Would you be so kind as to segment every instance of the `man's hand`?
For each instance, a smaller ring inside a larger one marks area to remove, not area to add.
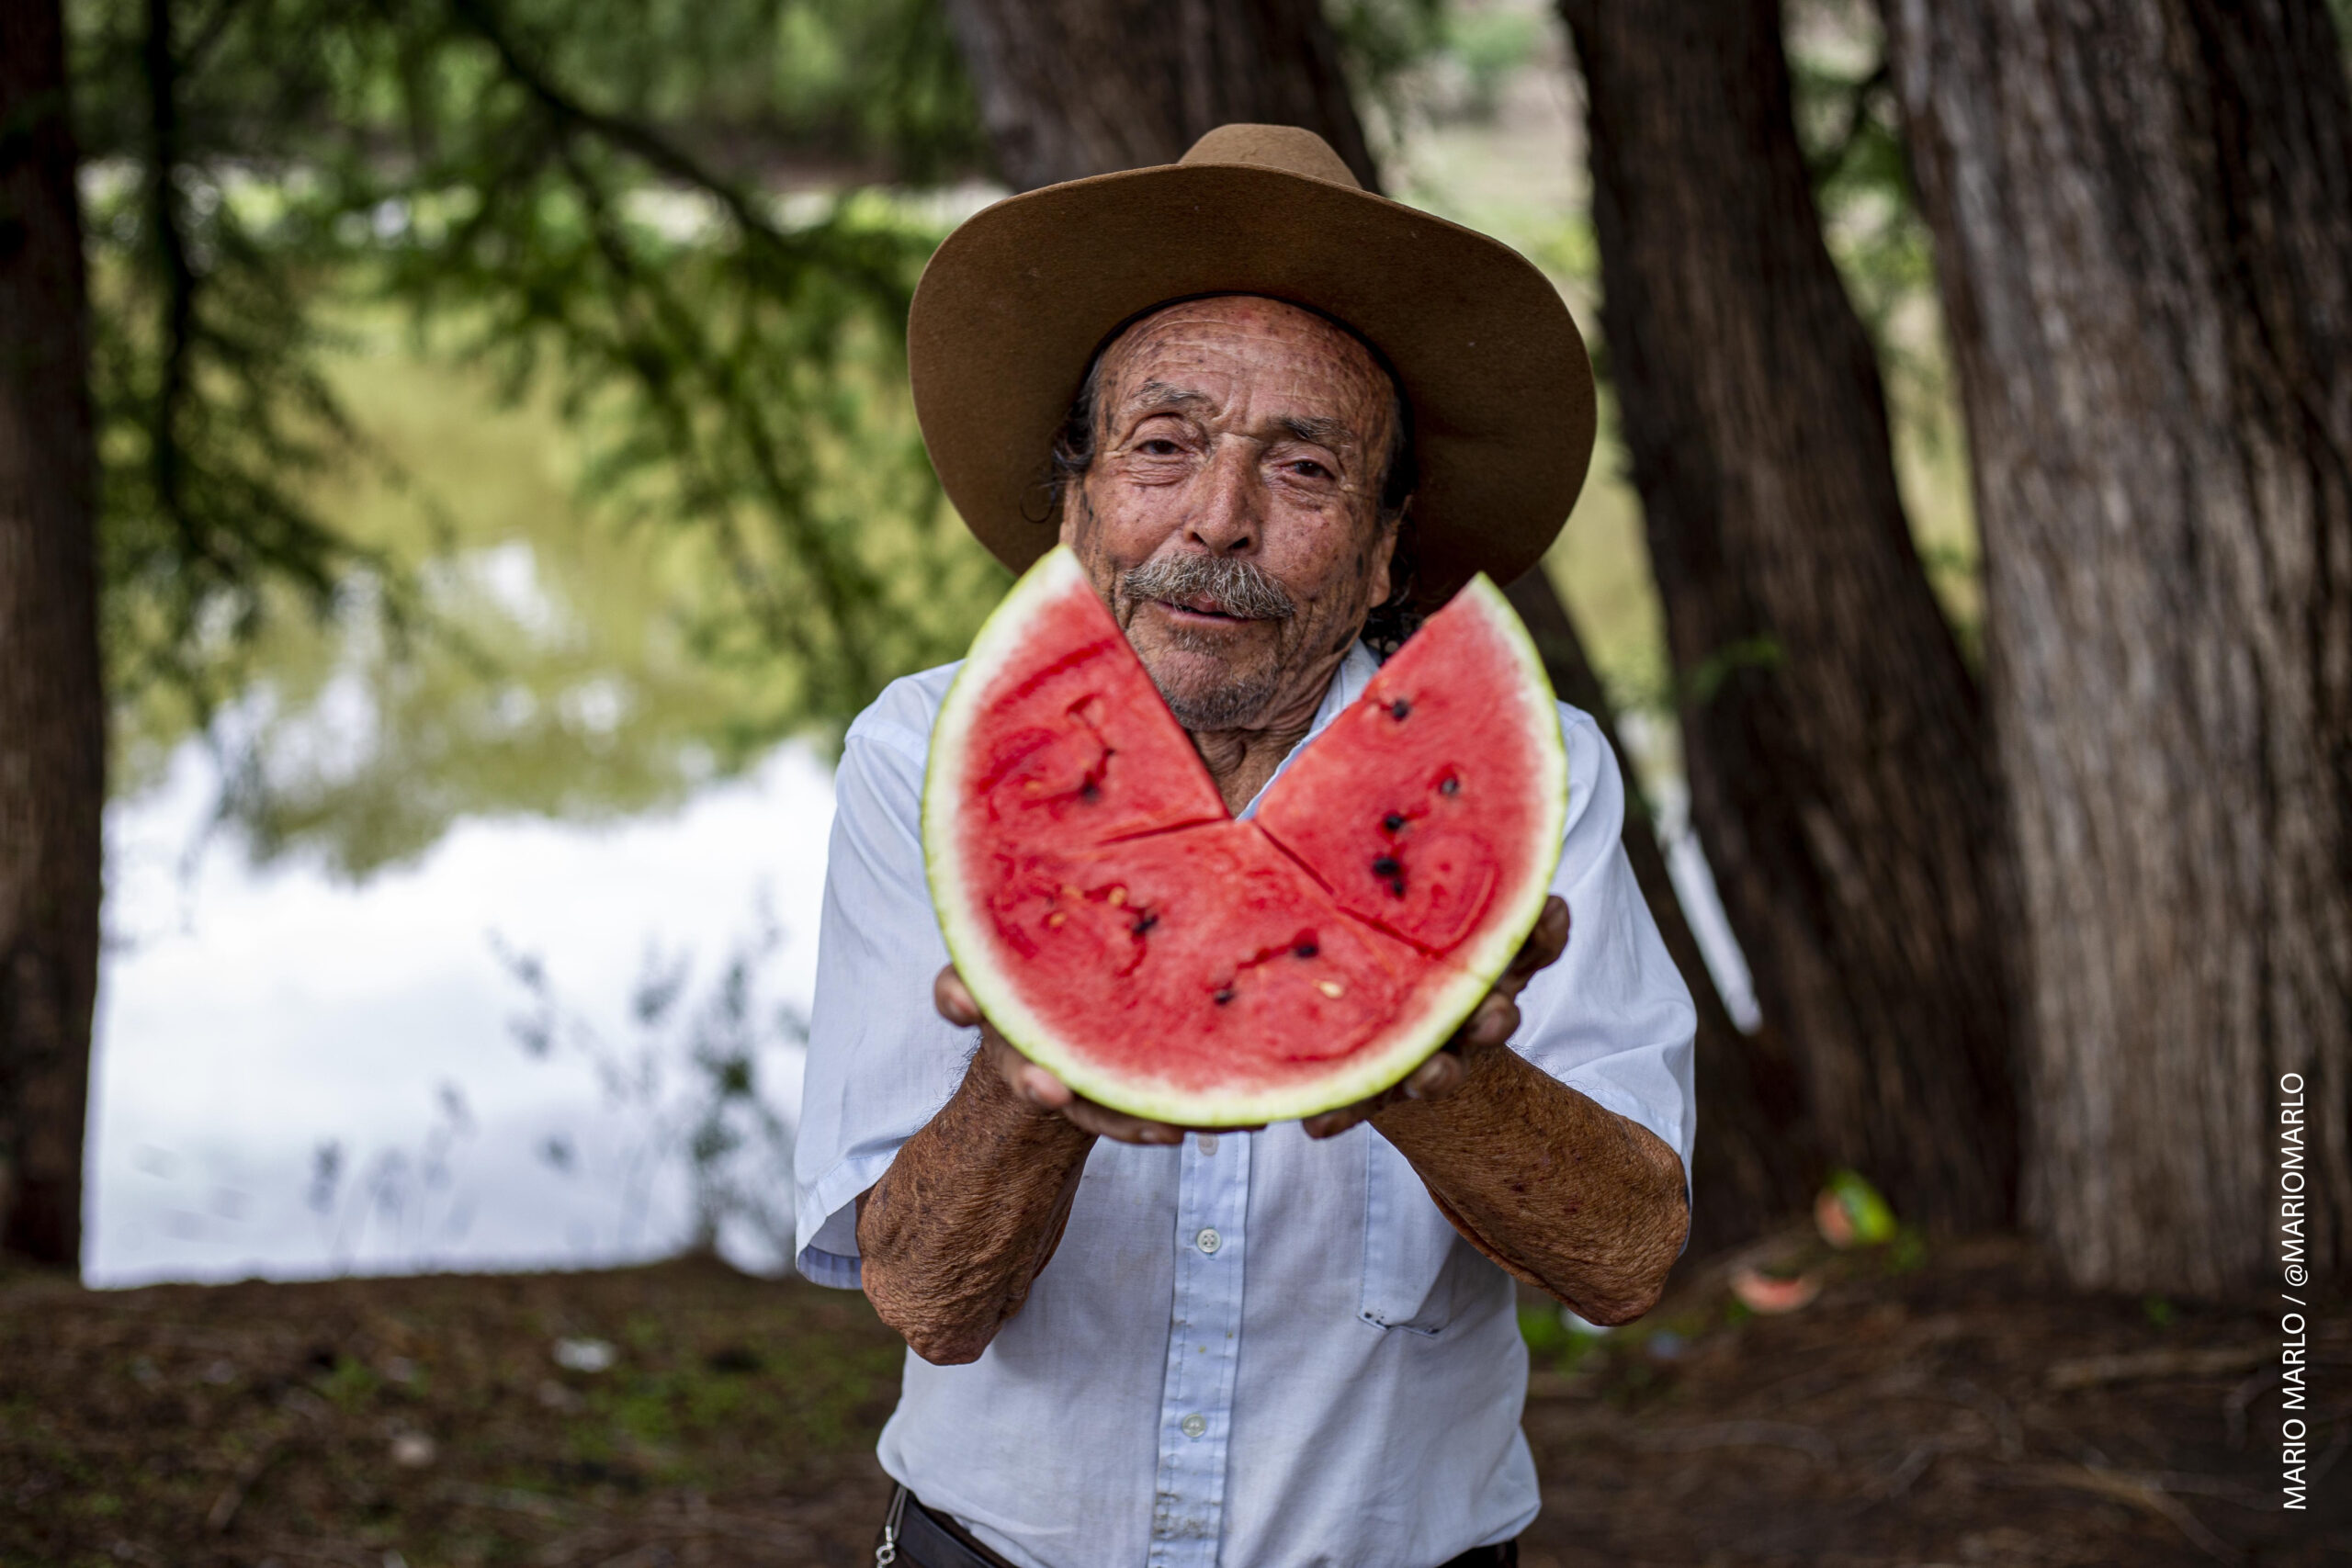
[[[1507,1043],[1521,1021],[1515,999],[1534,975],[1562,956],[1571,922],[1566,901],[1555,896],[1548,898],[1532,931],[1503,975],[1445,1045],[1399,1084],[1378,1096],[1304,1121],[1308,1136],[1327,1139],[1370,1118],[1375,1112],[1400,1100],[1429,1101],[1444,1098],[1464,1083],[1472,1056]],[[1179,1144],[1188,1132],[1256,1129],[1193,1129],[1126,1115],[1079,1096],[1050,1071],[1029,1061],[988,1021],[953,965],[942,970],[934,982],[934,1006],[949,1022],[981,1029],[983,1055],[1014,1095],[1045,1110],[1057,1111],[1088,1133],[1130,1144],[1164,1146]]]
[[[981,1055],[1015,1097],[1044,1110],[1058,1113],[1085,1132],[1123,1143],[1160,1146],[1179,1145],[1190,1131],[1240,1131],[1237,1128],[1193,1129],[1126,1115],[1078,1095],[1050,1071],[1027,1060],[986,1018],[953,965],[941,970],[934,982],[934,1004],[946,1021],[963,1027],[978,1026],[982,1036]]]

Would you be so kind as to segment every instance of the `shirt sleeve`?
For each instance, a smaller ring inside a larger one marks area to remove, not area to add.
[[[887,1170],[898,1151],[946,1101],[962,1077],[979,1036],[940,1019],[933,1003],[933,982],[949,956],[929,897],[920,833],[922,741],[890,730],[863,733],[853,728],[838,771],[799,1130],[796,1149],[797,1269],[816,1283],[851,1290],[860,1287],[854,1203]]]
[[[1534,1065],[1601,1105],[1643,1125],[1676,1150],[1689,1183],[1695,1123],[1694,1042],[1697,1014],[1687,987],[1659,934],[1621,842],[1625,813],[1625,784],[1617,760],[1590,716],[1561,705],[1572,792],[1563,853],[1551,887],[1570,905],[1571,931],[1563,957],[1532,980],[1518,999],[1522,1021],[1512,1046]]]

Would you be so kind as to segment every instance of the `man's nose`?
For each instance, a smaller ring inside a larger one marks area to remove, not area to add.
[[[1220,555],[1238,554],[1258,545],[1263,526],[1264,496],[1251,443],[1227,437],[1213,444],[1209,460],[1196,479],[1185,526],[1188,537],[1209,553]]]

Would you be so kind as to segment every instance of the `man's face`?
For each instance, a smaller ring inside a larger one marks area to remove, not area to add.
[[[1104,353],[1098,378],[1096,458],[1065,504],[1062,530],[1179,719],[1193,731],[1251,728],[1312,708],[1371,607],[1387,598],[1394,529],[1382,526],[1377,509],[1395,412],[1388,377],[1359,342],[1315,314],[1274,300],[1237,295],[1174,304],[1136,322]]]

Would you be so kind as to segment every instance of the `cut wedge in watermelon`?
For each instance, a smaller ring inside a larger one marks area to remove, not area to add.
[[[1442,1043],[1492,986],[1537,920],[1559,854],[1567,803],[1566,764],[1557,713],[1532,643],[1500,592],[1481,575],[1429,621],[1266,790],[1252,820],[1233,821],[1199,757],[1071,553],[1057,547],[1024,575],[982,628],[933,728],[922,826],[932,892],[952,959],[983,1011],[1015,1047],[1087,1098],[1134,1115],[1191,1126],[1245,1125],[1311,1115],[1362,1100],[1396,1084]]]

